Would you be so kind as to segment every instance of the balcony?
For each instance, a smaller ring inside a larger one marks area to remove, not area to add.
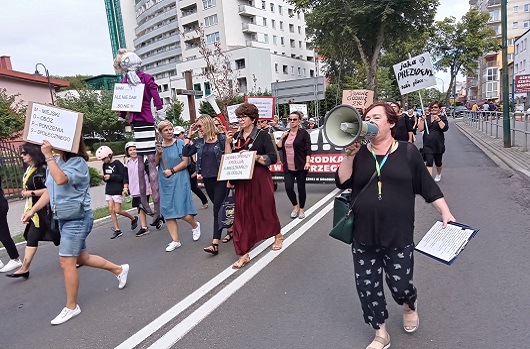
[[[250,40],[246,40],[245,44],[246,44],[247,47],[262,48],[268,49],[270,48],[270,44],[262,42]]]
[[[255,7],[248,5],[240,5],[242,4],[238,5],[238,14],[242,16],[251,17],[263,15],[263,10],[261,10]]]
[[[487,3],[487,7],[489,10],[489,8],[501,6],[501,1],[503,0],[489,0]]]
[[[189,8],[197,7],[197,1],[195,0],[179,0],[178,3],[178,7],[182,10],[191,9]]]
[[[245,33],[258,33],[259,31],[260,26],[257,25],[252,23],[242,23],[242,31]]]
[[[193,12],[195,13],[187,13],[185,16],[183,12],[183,16],[179,19],[179,24],[183,26],[183,27],[188,26],[193,23],[195,22],[198,26],[199,18],[199,16],[197,12]]]

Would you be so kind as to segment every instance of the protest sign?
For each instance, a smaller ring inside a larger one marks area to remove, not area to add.
[[[235,110],[242,104],[239,104],[235,105],[227,106],[227,110],[229,122],[229,124],[237,123],[238,122],[237,117],[235,113]]]
[[[308,118],[308,108],[306,104],[289,104],[289,112],[292,113],[295,111],[303,112],[301,113],[303,114],[302,118]]]
[[[394,65],[393,67],[399,88],[402,95],[436,85],[436,80],[432,66],[431,59],[429,53],[423,53],[423,54],[413,57]]]
[[[140,112],[142,108],[143,95],[145,86],[144,84],[139,84],[135,86],[124,83],[116,83],[114,86],[114,91],[111,110],[115,111],[119,111]]]
[[[65,109],[34,102],[29,102],[27,109],[23,139],[28,142],[42,144],[44,140],[48,140],[54,148],[74,153],[78,153],[79,143],[81,136],[83,120],[83,114]]]
[[[255,159],[256,151],[246,151],[246,152],[226,154],[222,155],[221,162],[219,169],[218,176],[217,180],[247,180],[252,179],[253,172],[255,163]]]
[[[342,104],[349,105],[355,108],[366,108],[372,104],[373,104],[374,91],[370,90],[343,90]]]
[[[272,120],[273,118],[275,107],[275,96],[245,96],[245,102],[253,104],[258,108],[259,114],[259,120]]]

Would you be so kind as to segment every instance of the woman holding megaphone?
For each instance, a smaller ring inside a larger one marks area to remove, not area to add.
[[[375,330],[375,337],[368,348],[380,349],[390,347],[390,337],[386,328],[386,321],[388,314],[383,286],[383,273],[394,300],[403,307],[403,330],[409,333],[415,332],[420,324],[417,309],[417,291],[413,283],[414,252],[414,243],[413,239],[415,199],[416,194],[421,195],[428,203],[432,203],[441,215],[444,227],[451,221],[456,221],[448,207],[441,191],[425,167],[418,149],[411,143],[396,141],[393,136],[399,116],[387,102],[376,102],[366,109],[364,116],[366,122],[377,125],[378,133],[365,145],[355,143],[348,147],[346,155],[336,174],[336,186],[341,189],[352,189],[352,199],[359,195],[353,208],[354,218],[352,250],[357,291],[361,302],[365,322],[371,325]]]

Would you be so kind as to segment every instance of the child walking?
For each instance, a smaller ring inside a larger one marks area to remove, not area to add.
[[[140,221],[141,228],[135,235],[137,238],[150,233],[147,224],[147,217],[146,210],[141,203],[139,180],[140,176],[138,169],[139,169],[138,163],[139,159],[137,154],[135,142],[128,142],[125,146],[125,153],[128,158],[125,164],[128,175],[128,187],[129,193],[132,197],[132,206],[137,208]],[[145,178],[146,186],[146,191],[147,201],[149,201],[149,181],[147,173],[143,170],[143,174]],[[157,227],[159,229],[162,224],[162,220]]]
[[[117,216],[118,214],[128,218],[131,220],[131,230],[135,230],[138,224],[138,216],[133,216],[127,212],[120,209],[124,199],[124,194],[128,191],[127,174],[124,165],[118,160],[112,160],[113,154],[112,150],[107,146],[101,146],[96,151],[96,155],[97,159],[103,161],[103,179],[106,183],[105,193],[114,227],[114,231],[110,239],[114,239],[123,235],[123,234],[119,227]]]

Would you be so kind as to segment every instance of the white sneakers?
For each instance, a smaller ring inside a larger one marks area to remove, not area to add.
[[[129,270],[129,266],[130,265],[126,264],[121,265],[121,266],[123,270],[122,271],[118,276],[116,276],[119,282],[119,289],[123,289],[125,286],[127,282],[127,278]]]
[[[171,241],[166,248],[166,252],[171,252],[180,247],[181,247],[181,243],[179,242]]]
[[[292,217],[293,219],[298,217],[299,213],[299,211],[295,210],[293,210],[290,215],[291,219]]]
[[[441,174],[437,174],[434,179],[436,183],[437,182],[440,182],[441,178]]]
[[[19,260],[14,260],[12,259],[4,266],[2,262],[0,262],[0,267],[2,267],[0,270],[0,272],[9,272],[22,266],[22,263],[19,258]]]
[[[195,241],[199,240],[200,236],[201,236],[200,223],[201,222],[197,222],[197,228],[193,229],[192,230],[193,240]]]
[[[63,323],[67,321],[80,314],[81,310],[78,304],[76,304],[76,308],[74,309],[70,309],[66,307],[62,310],[60,314],[54,318],[51,322],[52,325],[58,325]]]

